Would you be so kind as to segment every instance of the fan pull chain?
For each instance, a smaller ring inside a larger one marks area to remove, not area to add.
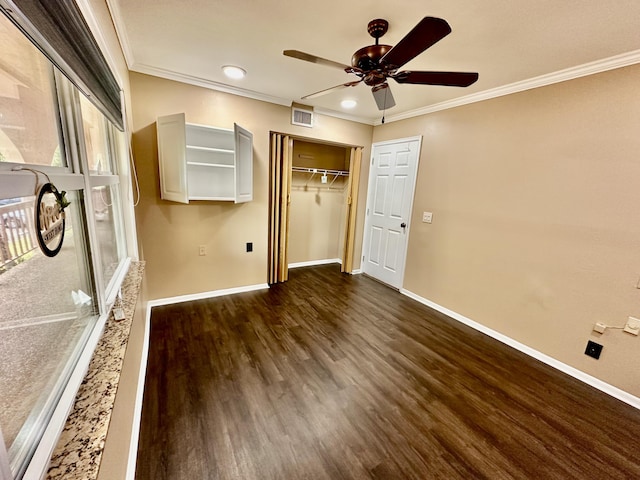
[[[389,87],[385,88],[384,97],[383,110],[383,114],[381,122],[383,125],[385,122],[385,115],[386,111],[387,95],[388,88]]]

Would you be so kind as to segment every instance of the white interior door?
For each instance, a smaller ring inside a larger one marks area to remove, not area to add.
[[[395,288],[401,288],[403,280],[411,212],[415,187],[421,137],[417,137],[373,144],[368,192],[367,209],[363,247],[363,259],[362,268],[363,272]]]

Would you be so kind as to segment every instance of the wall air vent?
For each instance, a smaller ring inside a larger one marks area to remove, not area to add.
[[[297,107],[292,107],[292,117],[291,124],[295,125],[307,127],[313,127],[313,111],[299,108]]]

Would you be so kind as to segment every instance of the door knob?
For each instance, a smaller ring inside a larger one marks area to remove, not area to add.
[[[401,223],[401,228],[406,228],[406,226],[407,226],[405,222]]]

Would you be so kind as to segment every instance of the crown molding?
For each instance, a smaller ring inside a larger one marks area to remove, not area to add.
[[[374,121],[370,118],[351,115],[336,111],[317,107],[313,107],[314,112],[322,115],[332,117],[364,124],[374,126]]]
[[[114,0],[106,0],[107,7],[110,13],[119,42],[128,68],[130,69],[135,62],[133,52],[131,48],[125,25],[118,1]]]
[[[491,89],[413,110],[386,117],[386,123],[390,123],[456,107],[508,95],[574,79],[640,63],[640,50],[633,51],[551,73],[535,77],[530,79]],[[373,124],[377,126],[383,124],[378,120]]]
[[[195,76],[184,74],[169,70],[138,63],[134,63],[130,68],[131,71],[150,75],[210,89],[266,102],[289,107],[291,106],[292,102],[291,100],[265,94],[249,90],[234,87]]]
[[[284,106],[291,107],[294,102],[291,100],[231,86],[206,79],[176,72],[171,70],[164,69],[138,63],[134,63],[130,68],[131,71],[202,87],[235,95]],[[314,112],[318,114],[373,126],[373,121],[369,118],[350,115],[328,109],[312,107]]]

